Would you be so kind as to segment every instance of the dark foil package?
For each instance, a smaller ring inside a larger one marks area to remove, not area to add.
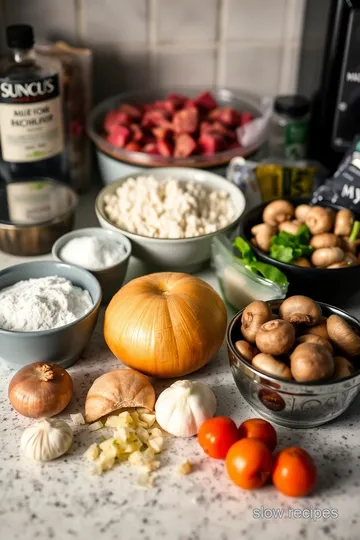
[[[334,175],[314,191],[311,200],[312,204],[316,204],[324,201],[343,206],[359,214],[360,212],[360,137],[357,137],[342,161]]]

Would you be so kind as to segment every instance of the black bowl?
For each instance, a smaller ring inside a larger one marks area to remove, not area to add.
[[[277,267],[287,276],[289,283],[288,296],[299,294],[309,296],[320,301],[327,302],[334,305],[340,305],[345,302],[360,289],[360,266],[335,269],[306,268],[281,262],[274,259],[257,248],[253,246],[254,251],[259,260],[273,265]],[[252,237],[251,232],[251,228],[257,224],[262,223],[262,215],[264,208],[270,203],[263,203],[245,213],[240,220],[240,235],[249,242]],[[290,202],[295,206],[309,203],[308,199],[292,197],[284,197],[284,199]],[[344,207],[335,204],[327,203],[321,203],[321,206],[326,206],[338,211]],[[358,215],[355,219],[359,219]]]

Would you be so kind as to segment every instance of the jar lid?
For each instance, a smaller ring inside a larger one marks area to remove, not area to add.
[[[8,26],[6,30],[6,38],[8,47],[13,48],[26,49],[31,48],[34,44],[34,38],[33,29],[30,25],[26,24],[17,24]]]
[[[282,114],[286,114],[293,117],[297,118],[301,117],[305,115],[309,112],[310,108],[310,103],[309,99],[303,96],[299,95],[285,95],[276,97],[274,104],[274,109],[277,113]]]

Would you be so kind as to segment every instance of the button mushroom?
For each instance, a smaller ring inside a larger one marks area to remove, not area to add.
[[[281,305],[279,312],[281,318],[286,321],[293,324],[304,324],[308,326],[313,326],[318,323],[322,314],[320,306],[313,300],[308,297],[300,295],[288,297]]]
[[[302,343],[296,347],[290,357],[291,365],[291,373],[295,380],[299,382],[310,382],[324,380],[330,378],[334,372],[334,361],[332,356],[328,349],[321,345],[313,343]]]
[[[360,355],[360,337],[344,319],[337,315],[333,314],[327,320],[327,331],[332,342],[349,357],[355,357]]]
[[[343,210],[338,211],[335,218],[334,233],[339,236],[348,236],[351,234],[352,228],[354,221],[354,215],[350,210],[346,209],[341,209]]]
[[[329,209],[318,206],[313,206],[309,211],[305,219],[305,223],[309,229],[312,235],[323,233],[330,232],[333,226],[333,213]]]
[[[296,342],[298,345],[304,343],[315,343],[323,346],[327,348],[332,355],[333,355],[334,351],[332,346],[329,340],[325,338],[315,334],[306,334],[299,337]]]
[[[252,362],[252,366],[259,370],[263,372],[280,378],[289,380],[292,379],[291,371],[288,366],[275,358],[271,354],[260,353],[253,358]]]
[[[334,359],[335,371],[334,369],[333,379],[339,379],[350,376],[354,373],[354,367],[352,363],[346,358],[341,356],[335,356]]]
[[[319,268],[325,268],[330,266],[334,264],[342,262],[345,256],[344,252],[341,248],[337,247],[330,247],[328,248],[323,248],[315,250],[312,255],[311,260],[313,265]]]
[[[311,208],[310,206],[305,204],[300,204],[302,205],[297,206],[295,210],[295,214],[296,220],[297,220],[302,223],[304,223],[306,219],[306,217]]]
[[[285,200],[275,200],[266,206],[263,212],[263,221],[268,224],[272,226],[278,226],[278,224],[283,222],[288,221],[293,217],[294,213],[294,209],[293,205],[289,202]]]
[[[278,227],[280,231],[284,231],[290,234],[295,235],[296,235],[301,226],[300,222],[296,220],[291,220],[293,221],[285,221],[281,223],[280,223]]]
[[[265,252],[269,252],[271,244],[271,237],[276,234],[276,228],[266,223],[262,223],[252,227],[251,232],[255,236],[256,246]]]
[[[337,263],[331,264],[333,265],[328,266],[329,269],[344,268],[351,266],[355,266],[359,264],[359,262],[357,258],[353,253],[347,252],[344,257],[343,261]]]
[[[260,353],[259,352],[257,348],[250,345],[247,341],[243,340],[240,340],[235,343],[235,347],[239,354],[249,362],[251,363],[252,360],[254,356],[255,356]]]
[[[307,258],[303,257],[296,258],[298,259],[293,260],[291,264],[298,266],[305,267],[303,268],[308,268],[312,267],[311,263]]]
[[[322,234],[317,234],[312,237],[310,241],[310,246],[315,250],[323,248],[337,247],[341,247],[340,244],[340,239],[335,234],[331,233],[320,233]]]
[[[280,355],[285,354],[293,347],[295,340],[295,331],[293,326],[289,323],[281,319],[275,319],[277,320],[272,320],[265,323],[261,326],[256,335],[256,346],[261,352],[277,356]]]
[[[303,332],[306,336],[308,334],[317,335],[326,339],[329,340],[329,336],[327,330],[327,321],[326,317],[321,317],[319,322],[320,323],[312,327],[309,327],[303,330]]]
[[[244,338],[250,343],[255,344],[256,339],[256,335],[261,326],[272,318],[272,312],[270,306],[266,303],[262,301],[254,301],[245,308],[242,315],[242,322],[241,331]]]

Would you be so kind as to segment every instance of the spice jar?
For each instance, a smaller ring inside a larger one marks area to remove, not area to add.
[[[273,114],[270,123],[269,152],[269,156],[278,158],[294,160],[305,158],[307,151],[308,133],[310,114],[310,102],[306,97],[298,95],[285,95],[276,97],[274,103]]]

